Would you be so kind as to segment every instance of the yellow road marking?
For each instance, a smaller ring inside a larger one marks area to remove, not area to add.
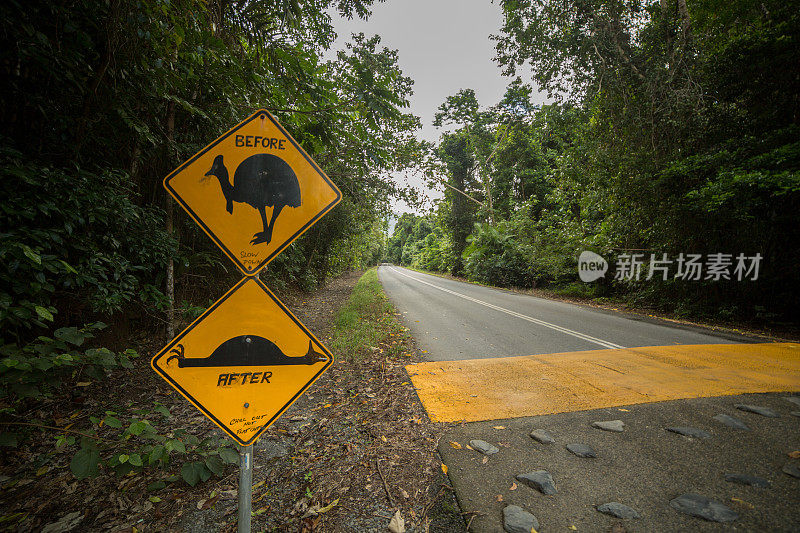
[[[419,363],[405,366],[431,419],[436,422],[477,421],[549,414],[678,399],[763,392],[800,391],[800,343],[754,344],[683,345],[584,351],[530,356]]]

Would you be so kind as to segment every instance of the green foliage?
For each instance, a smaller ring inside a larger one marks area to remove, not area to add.
[[[92,416],[90,434],[81,438],[70,463],[70,468],[75,478],[82,479],[99,475],[101,468],[109,470],[120,476],[133,472],[141,472],[147,469],[167,469],[175,458],[182,462],[181,475],[190,486],[209,479],[212,475],[223,476],[225,465],[238,463],[238,453],[227,445],[227,439],[219,437],[199,438],[181,429],[167,434],[159,433],[157,425],[170,417],[169,411],[163,406],[155,404],[152,410],[140,410],[132,417],[123,417],[113,411],[106,411],[102,417]],[[56,449],[76,447],[76,437],[65,433],[56,438]]]
[[[531,283],[530,279],[528,255],[514,234],[510,232],[506,224],[501,224],[495,227],[478,223],[468,239],[469,244],[464,252],[465,262],[465,273],[470,280],[505,287],[529,287]]]
[[[132,368],[131,359],[139,356],[132,350],[116,353],[104,348],[81,348],[85,341],[94,337],[93,333],[105,327],[103,323],[95,323],[81,329],[70,327],[55,329],[52,338],[42,336],[20,347],[15,344],[6,344],[0,347],[0,395],[8,406],[7,411],[13,413],[24,400],[31,398],[38,399],[50,397],[64,386],[74,386],[78,376],[82,379],[103,379],[108,371],[117,368]]]
[[[498,105],[482,111],[466,89],[446,99],[435,122],[459,128],[443,135],[435,152],[449,187],[433,215],[471,280],[501,285],[546,286],[573,296],[617,297],[685,315],[767,321],[797,321],[792,305],[800,291],[792,266],[800,263],[800,234],[796,214],[800,208],[800,165],[798,161],[800,88],[795,59],[800,53],[800,14],[786,3],[649,1],[613,2],[562,0],[503,1],[504,25],[496,39],[498,59],[508,73],[526,73],[558,101],[557,105],[533,106],[530,87],[515,79]],[[582,250],[594,250],[612,261],[626,248],[670,254],[760,253],[765,257],[758,281],[722,282],[653,279],[621,284],[608,277],[587,286],[577,283],[577,257]],[[399,224],[389,243],[390,256],[417,267],[437,269],[433,259],[443,242],[440,238],[413,239],[408,225]],[[449,270],[458,273],[457,261]]]
[[[389,194],[406,194],[387,176],[414,163],[418,143],[412,138],[419,121],[405,111],[413,82],[399,70],[397,52],[380,46],[380,37],[353,36],[348,49],[329,62],[322,58],[335,37],[330,14],[367,17],[372,0],[323,0],[308,2],[259,0],[213,3],[197,0],[145,0],[134,2],[11,2],[1,6],[0,61],[1,88],[0,191],[5,199],[0,210],[0,385],[9,417],[21,406],[32,407],[45,398],[67,394],[78,382],[101,378],[114,368],[128,368],[131,351],[114,352],[89,339],[95,326],[75,327],[101,318],[113,323],[124,313],[154,316],[167,309],[165,267],[171,259],[175,264],[176,291],[186,322],[202,313],[208,294],[196,294],[197,276],[215,280],[230,275],[231,265],[189,217],[179,213],[174,216],[175,234],[168,234],[164,205],[169,205],[160,180],[179,164],[258,107],[268,107],[345,193],[341,205],[271,263],[265,277],[269,283],[313,288],[331,274],[376,263],[383,254]],[[81,479],[109,470],[120,472],[166,466],[170,457],[181,458],[183,479],[192,485],[222,471],[222,463],[236,461],[234,453],[189,435],[158,430],[151,412],[128,418],[112,412],[93,420],[88,436],[78,441],[65,432],[59,446],[77,450],[72,462],[73,473]],[[0,444],[17,445],[24,434],[0,432]]]
[[[164,265],[174,246],[161,225],[161,211],[151,207],[140,207],[133,202],[126,175],[118,172],[71,171],[23,162],[22,153],[8,149],[0,153],[0,188],[5,200],[2,208],[4,216],[0,232],[0,258],[6,267],[0,271],[0,335],[3,340],[24,341],[36,330],[52,324],[59,303],[67,299],[88,304],[91,311],[106,314],[121,310],[126,303],[142,298],[148,289],[147,280],[153,278]],[[65,316],[62,323],[75,317]]]
[[[200,439],[180,429],[168,434],[159,433],[156,426],[170,418],[170,411],[156,402],[152,409],[136,409],[130,417],[107,409],[101,416],[89,416],[90,427],[79,432],[59,432],[55,442],[57,451],[62,452],[77,448],[70,462],[70,469],[77,479],[97,476],[103,467],[120,475],[149,468],[167,468],[174,455],[192,462],[192,476],[185,477],[188,484],[196,484],[195,474],[204,481],[213,473],[221,476],[225,464],[237,462],[237,453],[226,446],[227,440],[223,438]],[[71,387],[90,385],[93,380],[102,382],[110,378],[113,371],[132,369],[131,359],[139,356],[130,349],[116,354],[105,348],[84,348],[84,344],[94,337],[93,333],[106,326],[100,323],[80,329],[68,327],[55,330],[53,339],[42,336],[21,348],[9,343],[0,348],[0,387],[6,415],[13,415],[32,401],[51,397]],[[16,447],[40,430],[55,430],[43,424],[28,420],[25,425],[5,424],[0,433],[0,445]]]

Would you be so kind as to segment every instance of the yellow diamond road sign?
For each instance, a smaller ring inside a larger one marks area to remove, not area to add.
[[[250,444],[300,396],[334,361],[331,354],[259,279],[244,278],[156,355],[151,362],[152,367],[177,390],[242,446]]]
[[[246,275],[252,275],[263,267],[340,201],[342,193],[267,110],[259,110],[210,144],[165,178],[164,185],[175,199]]]

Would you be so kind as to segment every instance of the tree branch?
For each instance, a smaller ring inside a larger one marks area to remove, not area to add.
[[[443,178],[433,176],[433,179],[440,181],[444,185],[457,192],[480,205],[482,207],[484,206],[483,202],[476,199],[466,193],[455,187],[446,182]]]

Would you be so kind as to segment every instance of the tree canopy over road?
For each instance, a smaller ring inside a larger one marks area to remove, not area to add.
[[[388,244],[390,261],[506,286],[551,286],[569,294],[620,297],[687,316],[754,320],[762,325],[797,320],[794,307],[800,288],[795,271],[800,258],[800,62],[800,17],[794,4],[781,2],[659,0],[645,1],[503,0],[504,23],[496,35],[497,61],[507,74],[517,76],[500,103],[481,110],[471,89],[462,90],[442,103],[436,124],[456,127],[442,137],[429,164],[431,177],[446,181],[445,198],[426,216],[403,215]],[[582,249],[598,252],[612,263],[621,254],[641,254],[642,281],[619,279],[588,285],[577,282],[577,259]],[[683,253],[730,260],[730,279],[675,279],[678,258]],[[739,254],[746,258],[761,256],[758,280],[740,281],[733,275]],[[670,274],[645,281],[652,254],[672,261]],[[539,106],[532,104],[530,81],[549,92],[555,103]]]

